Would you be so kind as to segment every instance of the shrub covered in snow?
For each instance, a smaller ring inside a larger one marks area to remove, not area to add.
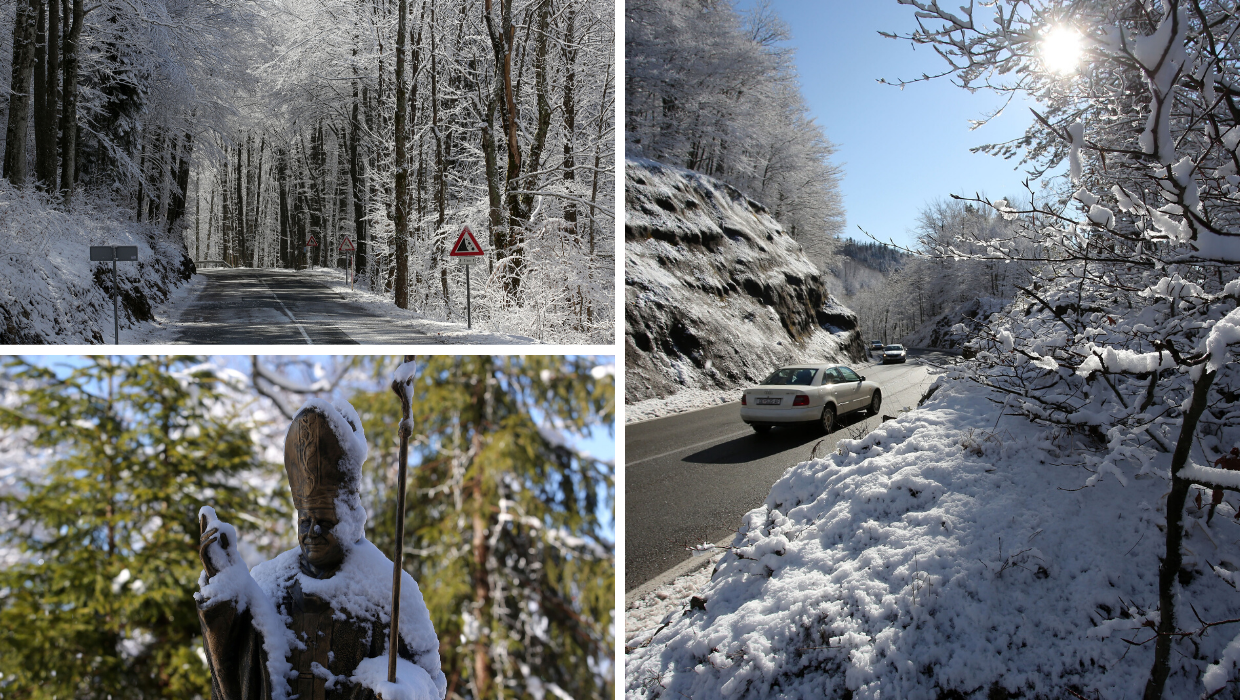
[[[1153,655],[1151,624],[1158,618],[1158,572],[1167,481],[1152,472],[1166,469],[1169,454],[1156,458],[1150,472],[1123,485],[1114,478],[1081,490],[1089,468],[1076,458],[1078,447],[1063,433],[1012,416],[1000,417],[1003,398],[968,382],[943,379],[923,407],[884,424],[860,440],[841,440],[837,454],[795,465],[775,484],[765,503],[747,514],[733,543],[698,596],[706,603],[674,611],[656,633],[627,641],[626,692],[629,698],[729,697],[936,699],[944,697],[1131,698],[1141,696]],[[1240,599],[1231,585],[1240,562],[1240,526],[1223,517],[1206,527],[1204,509],[1189,506],[1183,591],[1205,622],[1240,617]],[[1193,697],[1201,694],[1201,676],[1229,643],[1227,627],[1191,636],[1174,660],[1166,697]],[[1201,626],[1194,620],[1183,625],[1194,632]]]
[[[117,263],[120,288],[120,326],[127,328],[153,318],[151,307],[166,300],[170,292],[193,275],[194,267],[179,236],[164,231],[148,223],[134,223],[132,213],[100,198],[80,197],[70,214],[58,209],[40,192],[13,189],[6,180],[0,180],[0,234],[4,251],[0,256],[0,343],[100,343],[112,341],[113,289],[112,263],[89,262],[90,245],[117,245],[138,246],[138,261]]]

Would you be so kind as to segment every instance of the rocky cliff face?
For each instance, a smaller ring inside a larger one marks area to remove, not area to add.
[[[777,366],[790,362],[859,360],[863,353],[856,315],[829,296],[818,270],[763,206],[726,184],[700,174],[642,159],[626,159],[625,229],[626,325],[626,403],[665,396],[685,388],[730,388],[761,379]]]

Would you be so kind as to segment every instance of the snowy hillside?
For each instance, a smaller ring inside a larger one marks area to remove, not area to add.
[[[40,193],[14,190],[6,180],[0,180],[0,232],[4,253],[0,258],[0,344],[66,344],[111,342],[113,330],[112,264],[89,262],[90,245],[117,245],[138,246],[138,262],[120,262],[117,266],[121,289],[120,320],[122,330],[152,319],[152,306],[163,302],[175,288],[189,279],[194,271],[180,238],[146,223],[133,223],[132,212],[96,200],[80,199],[71,215],[52,208]]]
[[[746,515],[735,540],[702,590],[646,633],[626,640],[626,695],[630,698],[962,698],[1140,698],[1154,653],[1149,620],[1157,620],[1159,558],[1164,546],[1166,479],[1148,472],[1131,480],[1107,478],[1083,489],[1089,475],[1064,439],[1019,417],[999,417],[999,405],[972,382],[943,379],[925,406],[886,423],[862,439],[841,441],[838,453],[791,467],[773,487],[764,505]],[[1233,587],[1240,564],[1240,526],[1233,521],[1236,494],[1231,493],[1208,528],[1192,492],[1186,514],[1182,592],[1205,622],[1240,618],[1240,599]],[[1186,610],[1180,626],[1194,633],[1175,656],[1165,698],[1201,697],[1202,676],[1237,632],[1232,624],[1202,634],[1192,612]],[[1162,455],[1153,470],[1166,470],[1170,455]]]
[[[625,265],[626,403],[665,396],[688,389],[730,388],[762,377],[783,362],[859,358],[862,351],[855,314],[831,298],[818,271],[762,204],[753,201],[734,188],[697,173],[641,159],[626,159]]]

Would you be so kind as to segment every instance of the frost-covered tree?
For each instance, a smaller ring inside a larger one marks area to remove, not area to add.
[[[1235,53],[1239,23],[1230,5],[1217,2],[1004,1],[982,8],[945,9],[933,1],[899,0],[916,8],[920,28],[905,38],[933,46],[950,64],[947,71],[966,87],[1028,93],[1041,104],[1024,139],[992,149],[1007,154],[1022,153],[1036,174],[1068,161],[1074,195],[1059,204],[977,200],[1019,226],[1018,234],[1033,246],[1016,252],[1004,242],[978,235],[971,258],[1029,263],[1036,272],[1007,313],[993,316],[972,343],[979,355],[970,376],[1006,396],[1007,409],[1093,441],[1096,450],[1086,456],[1090,484],[1107,477],[1155,476],[1171,480],[1166,506],[1166,552],[1160,565],[1157,616],[1154,663],[1145,693],[1147,700],[1161,697],[1168,676],[1182,667],[1172,662],[1173,645],[1184,635],[1178,578],[1186,561],[1181,546],[1184,508],[1191,485],[1236,487],[1234,475],[1206,466],[1240,440],[1240,380],[1230,349],[1240,341],[1240,207],[1237,203],[1240,124],[1232,86],[1240,70]],[[1204,676],[1207,693],[1218,692],[1236,673],[1240,644],[1234,642]],[[1060,59],[1076,44],[1084,51],[1079,66]]]
[[[9,455],[25,455],[40,466],[12,474],[12,482],[0,484],[0,549],[12,555],[0,572],[0,696],[13,698],[206,697],[210,692],[209,675],[201,654],[201,631],[192,598],[199,572],[197,509],[207,497],[255,523],[281,523],[287,511],[286,494],[271,494],[252,485],[253,476],[270,470],[258,462],[249,424],[240,418],[219,374],[192,357],[86,358],[59,366],[9,359],[4,368],[0,428]]]
[[[433,356],[420,366],[413,402],[415,468],[409,485],[406,527],[406,565],[421,584],[442,642],[441,653],[451,692],[470,698],[569,696],[576,698],[611,698],[614,692],[614,546],[605,529],[614,495],[614,466],[576,450],[564,436],[612,430],[615,409],[614,380],[590,358],[539,357]],[[388,552],[393,538],[398,410],[389,390],[352,396],[372,443],[376,491],[371,539]],[[381,362],[373,370],[384,377],[392,368]]]
[[[761,2],[743,16],[729,0],[638,0],[626,3],[626,149],[629,155],[646,157],[702,172],[732,184],[766,205],[820,266],[826,263],[845,221],[838,185],[840,168],[829,161],[835,148],[808,114],[790,52],[785,45],[789,31],[767,3]]]

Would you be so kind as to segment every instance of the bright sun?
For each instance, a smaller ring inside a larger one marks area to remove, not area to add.
[[[1078,65],[1082,49],[1080,33],[1069,27],[1059,26],[1047,33],[1042,43],[1041,52],[1044,65],[1051,71],[1061,74],[1067,74],[1075,71]]]

